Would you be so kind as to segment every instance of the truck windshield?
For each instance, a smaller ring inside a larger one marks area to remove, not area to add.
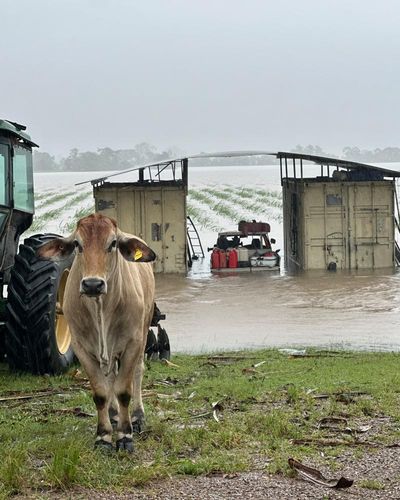
[[[0,205],[9,205],[8,194],[6,187],[7,174],[9,162],[9,146],[0,143]]]
[[[25,212],[34,213],[33,177],[32,154],[30,150],[20,146],[14,147],[13,168],[13,186],[14,208]]]

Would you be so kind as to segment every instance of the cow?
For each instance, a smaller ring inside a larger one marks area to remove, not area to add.
[[[63,312],[70,328],[72,347],[89,379],[98,415],[98,422],[95,446],[108,451],[114,449],[112,442],[112,419],[117,430],[116,450],[133,451],[133,432],[140,432],[144,425],[144,412],[141,391],[144,352],[148,330],[152,319],[154,304],[154,279],[152,262],[157,256],[140,238],[122,232],[114,219],[96,213],[80,219],[74,231],[69,237],[52,239],[37,250],[39,258],[61,260],[75,252],[75,256],[66,285],[63,306]],[[129,415],[129,405],[133,398],[133,412]]]

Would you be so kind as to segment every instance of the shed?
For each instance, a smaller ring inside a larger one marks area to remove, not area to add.
[[[192,257],[204,256],[199,236],[193,223],[187,215],[188,169],[189,160],[197,158],[255,156],[272,154],[264,151],[235,151],[231,152],[206,153],[152,163],[128,169],[91,180],[95,202],[95,211],[117,220],[119,226],[123,231],[137,235],[145,240],[157,254],[155,273],[186,273],[190,266]],[[119,182],[113,182],[113,177],[124,176]],[[138,178],[134,181],[130,180],[135,173]],[[129,174],[129,180],[124,178]]]
[[[333,158],[289,152],[249,151],[233,151],[194,155],[147,164],[92,180],[96,211],[115,218],[122,230],[138,235],[147,241],[158,255],[154,271],[168,273],[186,273],[190,265],[191,256],[197,249],[204,255],[197,232],[187,215],[186,199],[188,190],[189,160],[197,158],[262,156],[273,156],[278,158],[283,196],[284,250],[285,266],[288,270],[306,269],[369,269],[388,268],[400,263],[400,249],[396,242],[395,232],[399,230],[397,197],[395,179],[400,177],[400,172],[371,165]],[[115,183],[109,179],[128,173],[137,173],[137,181],[123,180]]]
[[[185,273],[187,269],[187,215],[186,207],[188,158],[176,159],[132,169],[138,176],[137,181],[109,182],[109,178],[126,173],[122,172],[103,178],[92,180],[96,212],[109,216],[117,220],[119,226],[123,231],[137,235],[147,241],[158,257],[155,264],[155,272],[176,273]]]
[[[376,166],[332,158],[294,153],[278,152],[283,197],[284,245],[285,265],[288,270],[305,269],[374,269],[394,267],[400,261],[400,250],[395,239],[395,230],[399,230],[398,215],[398,205],[395,182],[396,178],[400,177],[400,172]],[[312,176],[312,165],[319,170]],[[305,175],[306,169],[309,175]]]

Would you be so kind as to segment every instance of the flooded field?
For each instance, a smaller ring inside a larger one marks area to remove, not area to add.
[[[157,300],[162,311],[167,313],[166,327],[170,337],[173,351],[199,352],[269,346],[295,347],[300,346],[378,350],[400,350],[400,272],[392,271],[356,274],[340,273],[310,272],[292,276],[274,272],[247,273],[218,276],[210,273],[208,252],[203,262],[198,260],[188,277],[157,275]],[[197,225],[205,247],[210,246],[215,242],[218,230],[234,229],[238,221],[243,218],[269,221],[271,225],[271,236],[276,238],[278,248],[283,248],[279,166],[258,167],[198,167],[190,169],[188,206],[189,212]],[[71,230],[75,220],[93,209],[90,184],[76,188],[73,183],[99,176],[97,172],[67,173],[35,175],[38,210],[32,232],[54,231],[65,234]]]

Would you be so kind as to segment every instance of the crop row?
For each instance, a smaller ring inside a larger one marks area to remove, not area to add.
[[[243,219],[257,219],[264,218],[281,222],[282,197],[280,192],[257,188],[223,185],[225,186],[211,186],[190,188],[187,207],[188,213],[198,227],[215,231],[234,224]],[[87,190],[82,191],[70,190],[61,192],[47,189],[36,194],[36,213],[29,233],[50,230],[65,233],[72,231],[77,221],[95,210],[91,191]]]
[[[246,219],[257,219],[264,218],[281,223],[282,219],[281,209],[282,205],[281,193],[277,192],[258,189],[246,188],[236,188],[231,186],[226,188],[204,187],[206,188],[190,189],[188,203],[189,208],[195,202],[199,205],[198,208],[209,214],[207,218],[212,220],[216,218],[221,217],[225,219],[225,226],[236,224],[239,220]],[[194,221],[200,227],[209,228],[209,224],[204,224],[203,219],[199,219],[193,216]]]

